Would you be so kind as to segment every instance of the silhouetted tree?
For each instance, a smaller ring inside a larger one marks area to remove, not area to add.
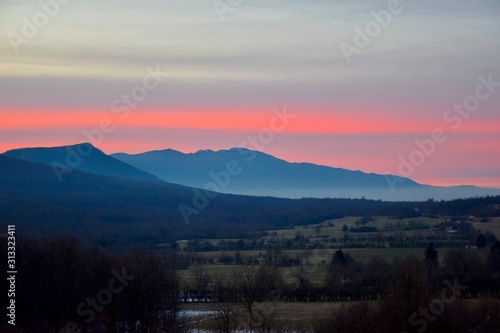
[[[327,288],[333,295],[338,294],[342,286],[342,282],[352,277],[355,270],[351,269],[356,266],[354,261],[348,253],[344,253],[340,248],[334,254],[331,262],[327,270],[327,275],[325,281]]]
[[[482,259],[478,252],[473,250],[465,249],[450,249],[446,254],[444,259],[446,268],[448,269],[450,273],[463,279],[472,275],[477,275],[482,264]]]
[[[476,244],[478,248],[484,248],[486,245],[486,239],[484,235],[483,234],[479,234],[476,240]]]
[[[387,295],[380,303],[380,313],[378,318],[385,318],[379,323],[383,326],[381,332],[398,332],[403,331],[412,332],[416,332],[415,328],[410,325],[409,320],[411,315],[424,305],[429,303],[432,299],[430,286],[428,278],[428,269],[423,261],[413,256],[402,259],[398,258],[394,260],[393,265],[394,274],[388,290]]]
[[[238,297],[240,308],[246,313],[242,318],[251,333],[256,329],[264,330],[269,328],[272,323],[272,320],[276,314],[275,303],[275,297],[281,293],[281,286],[283,279],[276,267],[271,265],[263,265],[259,267],[248,264],[240,267],[234,273],[233,278]],[[263,301],[274,301],[266,304],[264,308],[256,306],[257,302]],[[265,330],[267,332],[271,330]]]
[[[438,261],[438,252],[434,246],[434,242],[430,242],[424,253],[424,260],[431,263],[437,263]]]
[[[171,258],[166,258],[149,252],[140,246],[132,250],[125,260],[126,267],[129,267],[129,274],[134,277],[133,281],[124,289],[123,294],[129,325],[129,332],[134,333],[138,332],[143,333],[157,332],[174,333],[182,332],[183,324],[178,316],[179,308],[179,279],[174,267],[174,260]]]
[[[226,279],[222,274],[218,274],[213,277],[213,288],[214,302],[212,302],[210,307],[218,314],[211,327],[218,333],[230,333],[236,330],[238,322],[238,318],[239,314],[235,305],[234,302],[237,298],[236,286],[234,285],[235,281],[230,279]]]
[[[335,252],[331,262],[331,265],[346,266],[347,266],[348,262],[348,260],[344,254],[341,249],[340,249]]]
[[[211,280],[210,276],[205,270],[202,265],[197,264],[199,263],[194,263],[191,268],[191,282],[188,288],[194,293],[196,300],[203,300],[206,296],[208,292],[208,286]]]
[[[367,286],[375,288],[377,291],[381,291],[388,286],[387,285],[390,280],[391,272],[391,266],[385,259],[378,257],[373,257],[368,260],[364,270],[360,276],[361,282],[363,286]]]

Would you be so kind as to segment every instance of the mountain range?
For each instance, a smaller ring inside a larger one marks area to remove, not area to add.
[[[15,224],[19,234],[43,236],[58,234],[74,234],[84,241],[101,246],[127,246],[138,242],[158,245],[178,239],[206,238],[249,238],[269,230],[307,224],[313,224],[345,216],[390,216],[397,218],[427,215],[463,216],[474,214],[480,216],[497,216],[500,212],[500,196],[450,201],[411,201],[397,202],[361,199],[320,199],[316,198],[293,199],[259,196],[225,194],[203,189],[176,184],[161,179],[160,173],[152,169],[150,173],[124,163],[88,144],[52,148],[33,148],[10,151],[0,155],[0,231],[10,224]],[[308,164],[291,164],[268,155],[250,151],[233,150],[220,152],[204,151],[189,155],[168,151],[180,158],[198,157],[197,165],[190,165],[185,168],[198,171],[205,158],[212,161],[214,170],[207,173],[209,183],[223,185],[225,181],[234,182],[254,165],[268,166],[271,173],[266,179],[272,183],[272,165],[276,168],[307,170],[318,168],[325,173],[319,175],[326,179],[329,173],[338,172],[345,177],[344,184],[354,181],[357,175],[373,186],[379,186],[384,176],[316,166]],[[240,159],[241,165],[229,158],[255,156],[247,165]],[[315,177],[305,176],[295,184],[304,184]],[[407,181],[412,186],[424,186],[413,182]],[[197,181],[204,182],[203,177],[198,177]]]
[[[261,152],[239,148],[234,148],[227,150],[214,151],[210,150],[201,150],[195,153],[184,153],[170,149],[153,151],[137,154],[116,153],[111,156],[137,168],[148,172],[165,181],[200,188],[208,187],[219,192],[250,195],[270,196],[292,198],[312,197],[317,198],[363,198],[402,201],[426,200],[432,198],[437,200],[500,194],[500,190],[489,189],[470,186],[443,187],[420,184],[410,179],[393,175],[382,175],[306,163],[292,163]],[[228,167],[234,166],[234,176],[228,172]]]
[[[63,181],[58,181],[51,166],[0,155],[0,232],[10,224],[15,224],[19,234],[43,236],[58,234],[74,234],[103,246],[122,245],[138,242],[162,243],[177,239],[192,238],[243,237],[266,230],[302,224],[318,223],[328,219],[364,211],[389,215],[404,214],[414,214],[413,204],[394,205],[378,201],[341,199],[336,200],[312,199],[297,200],[263,197],[217,194],[161,181],[100,175],[76,170],[64,174]],[[182,208],[189,212],[183,214]]]
[[[432,199],[442,200],[500,194],[499,190],[464,185],[448,187],[426,185],[418,183],[410,179],[393,175],[384,175],[306,163],[291,163],[268,154],[248,149],[238,148],[217,151],[209,150],[201,150],[195,153],[184,153],[170,149],[150,151],[138,154],[117,153],[108,155],[88,143],[69,146],[48,148],[25,148],[7,151],[3,155],[27,161],[51,165],[59,179],[73,169],[101,175],[155,181],[162,181],[223,193],[291,198],[361,198],[396,201],[411,201]]]

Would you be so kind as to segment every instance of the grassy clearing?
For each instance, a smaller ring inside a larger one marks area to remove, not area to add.
[[[221,276],[227,279],[231,279],[235,271],[239,270],[243,266],[233,265],[201,265],[204,271],[212,276]],[[307,266],[306,271],[309,278],[312,283],[319,286],[324,283],[327,272],[327,264],[320,264],[318,265],[311,265]],[[278,269],[283,275],[285,282],[289,284],[295,284],[297,281],[296,275],[298,271],[298,267],[284,267]],[[179,274],[182,281],[187,284],[194,283],[195,281],[195,277],[193,267],[186,270],[180,270]]]
[[[279,326],[291,329],[312,329],[312,325],[315,319],[327,316],[331,310],[339,307],[343,304],[353,304],[356,302],[331,302],[327,303],[321,302],[277,302],[273,304],[267,303],[262,303],[257,305],[258,308],[269,309],[266,311],[275,311],[276,314],[275,321]],[[214,303],[190,303],[181,305],[181,310],[202,311],[212,311],[216,308]],[[201,320],[198,322],[193,323],[196,329],[207,329],[211,327],[212,321],[210,320]],[[234,309],[240,309],[236,304]]]
[[[434,226],[441,223],[447,219],[443,218],[431,218],[425,217],[397,219],[387,216],[373,216],[374,221],[366,223],[365,226],[375,227],[379,230],[376,232],[358,232],[354,233],[348,232],[349,236],[354,237],[393,236],[398,233],[403,232],[408,236],[423,236],[435,233],[433,229]],[[341,230],[345,224],[349,229],[359,227],[362,225],[355,223],[363,217],[361,216],[351,216],[338,219],[327,220],[320,224],[295,226],[289,229],[270,230],[266,232],[273,236],[263,237],[263,239],[268,239],[272,237],[282,237],[285,239],[295,239],[296,235],[301,235],[312,241],[328,238],[342,239],[346,233]],[[403,230],[411,222],[420,222],[428,225],[431,229],[409,230]],[[182,251],[187,249],[187,240],[183,240],[179,242],[179,247]],[[204,239],[203,241],[208,241],[216,246],[222,239]],[[393,225],[394,230],[387,230],[388,223]],[[478,220],[479,225],[485,225]],[[498,230],[500,233],[500,224]],[[227,241],[232,239],[223,239]]]
[[[343,252],[349,253],[355,260],[365,262],[373,256],[377,256],[387,260],[391,260],[399,256],[403,256],[414,255],[419,256],[423,255],[424,249],[422,248],[342,248]],[[317,249],[313,250],[290,250],[282,251],[282,253],[294,258],[298,257],[302,261],[304,261],[306,257],[310,258],[309,263],[312,261],[321,263],[322,260],[330,261],[336,249]],[[221,255],[225,254],[234,256],[238,252],[243,256],[260,256],[265,254],[265,251],[228,251],[224,252],[220,251],[214,251],[212,252],[200,252],[195,254],[197,255],[206,258],[218,259]],[[217,264],[216,266],[232,266],[230,265],[221,265]]]
[[[360,227],[355,223],[363,217],[361,216],[350,216],[344,218],[329,220],[317,225],[296,226],[291,229],[281,230],[273,230],[269,233],[275,233],[286,238],[294,238],[298,232],[299,232],[306,237],[313,237],[325,236],[337,238],[344,236],[343,227],[345,224],[349,229],[352,227]],[[435,225],[443,222],[444,218],[430,218],[424,217],[401,219],[396,219],[386,216],[374,216],[375,221],[365,224],[368,226],[373,226],[378,228],[380,233],[384,234],[391,234],[395,231],[386,231],[385,228],[386,224],[391,223],[395,225],[399,222],[406,225],[411,221],[416,221],[428,224],[431,228]],[[374,233],[356,233],[357,236],[361,236],[373,234]],[[409,233],[416,232],[422,232],[421,230],[415,231],[408,231],[404,231]],[[315,227],[320,226],[319,232],[318,233]]]
[[[352,306],[361,301],[347,301],[345,302],[277,302],[273,304],[267,303],[263,303],[257,304],[257,308],[266,309],[266,312],[275,310],[276,315],[274,322],[282,329],[296,330],[300,332],[312,332],[314,321],[331,316],[333,310],[340,308],[342,306]],[[181,305],[181,310],[200,311],[213,311],[217,308],[215,303],[190,303]],[[211,329],[214,322],[214,318],[203,317],[199,320],[190,321],[195,333],[198,330],[207,330]],[[466,299],[462,300],[465,305],[469,305],[475,307],[487,301],[491,301],[494,299],[482,298],[480,299]],[[234,304],[234,309],[240,312],[240,316],[245,316],[238,305]],[[243,328],[244,326],[243,322],[240,318],[238,327]],[[371,304],[375,306],[379,301],[367,301]]]
[[[295,237],[299,234],[308,238],[308,245],[325,237],[338,238],[339,242],[327,243],[327,247],[336,246],[338,248],[301,250],[284,250],[280,252],[280,256],[299,260],[295,261],[305,264],[305,270],[311,282],[317,285],[324,283],[328,266],[335,252],[340,246],[340,239],[346,234],[341,230],[345,224],[348,228],[360,226],[356,222],[362,218],[361,216],[351,216],[338,219],[325,221],[319,225],[296,226],[291,229],[268,231],[274,236],[267,236],[263,238],[276,237],[295,240]],[[374,216],[374,222],[367,222],[366,226],[376,226],[381,231],[366,233],[348,233],[349,237],[360,237],[367,236],[374,245],[377,237],[393,236],[404,233],[404,237],[413,237],[417,239],[423,239],[430,235],[438,235],[446,238],[455,236],[431,229],[415,230],[386,230],[387,223],[396,226],[407,226],[411,221],[424,223],[432,227],[443,222],[446,218],[429,218],[425,217],[402,219],[396,219],[386,216]],[[266,255],[266,250],[249,250],[245,251],[223,251],[193,252],[192,255],[210,260],[205,260],[200,262],[213,262],[217,264],[200,265],[212,276],[219,275],[230,278],[235,270],[240,268],[236,265],[226,265],[217,263],[221,256],[228,255],[233,257],[240,256],[244,258],[257,258],[261,261]],[[358,262],[366,262],[372,257],[380,257],[391,262],[396,257],[406,257],[412,254],[422,259],[425,248],[421,247],[413,248],[402,248],[369,247],[365,248],[341,248]],[[500,238],[500,218],[494,218],[488,223],[481,223],[479,218],[469,218],[475,228],[483,232],[490,231]],[[280,267],[287,283],[295,283],[298,267]],[[188,269],[180,271],[181,277],[187,282],[194,278],[192,266]],[[439,255],[444,256],[449,249],[438,248]],[[221,240],[210,240],[214,245]],[[382,241],[379,246],[384,246],[386,242]]]
[[[399,256],[406,257],[404,256],[413,255],[423,258],[424,249],[420,248],[357,248],[353,249],[343,249],[344,252],[349,254],[357,261],[365,262],[375,255],[390,261]],[[327,249],[325,250],[310,250],[308,255],[309,259],[309,264],[305,266],[305,270],[311,282],[316,285],[322,285],[325,280],[328,266],[336,249]],[[210,264],[208,265],[200,265],[204,270],[212,276],[221,275],[226,278],[231,278],[234,271],[242,266],[234,265]],[[283,274],[287,283],[296,283],[296,274],[298,271],[298,267],[284,267],[279,269]],[[182,280],[187,283],[194,281],[193,266],[188,269],[179,271]],[[300,250],[285,251],[291,256],[299,256],[301,261],[305,260],[305,255],[306,251]],[[210,252],[206,253],[199,253],[199,255],[206,256],[214,256],[214,258],[220,256],[221,252]],[[259,251],[242,251],[241,255],[258,255]],[[438,249],[441,256],[445,254],[448,249]],[[228,252],[230,255],[235,253]]]
[[[480,230],[484,232],[488,231],[494,234],[498,238],[496,239],[500,239],[500,217],[494,217],[496,218],[491,218],[491,222],[486,223],[482,223],[478,220],[473,222],[473,224],[474,228]]]

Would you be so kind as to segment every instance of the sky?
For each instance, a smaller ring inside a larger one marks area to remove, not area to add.
[[[23,147],[58,146],[88,141],[107,153],[122,152],[137,153],[150,150],[170,148],[186,152],[208,149],[219,150],[244,145],[293,162],[307,162],[368,172],[406,176],[422,183],[441,185],[470,184],[500,188],[500,19],[500,2],[493,0],[466,1],[394,0],[389,1],[333,0],[146,0],[140,1],[0,0],[0,151]]]

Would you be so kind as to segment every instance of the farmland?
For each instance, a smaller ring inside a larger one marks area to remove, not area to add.
[[[238,270],[242,264],[251,263],[257,264],[274,263],[287,284],[298,284],[298,276],[306,275],[308,280],[315,286],[323,285],[327,277],[328,268],[335,252],[340,248],[356,262],[367,263],[371,258],[376,257],[391,262],[396,258],[412,256],[423,259],[425,248],[429,242],[446,245],[437,249],[440,263],[451,248],[463,248],[467,245],[475,246],[476,238],[457,233],[448,233],[442,224],[452,219],[448,217],[428,217],[397,219],[386,216],[377,216],[368,218],[359,216],[352,216],[328,221],[315,225],[302,225],[287,229],[271,230],[260,238],[251,240],[233,239],[218,240],[214,239],[200,240],[194,245],[190,242],[180,241],[179,252],[187,256],[190,265],[178,272],[186,285],[191,284],[197,277],[197,271],[201,270],[210,276],[221,276],[228,279]],[[470,217],[467,223],[473,225],[475,234],[488,232],[492,235],[500,237],[500,218],[491,218],[486,224],[478,219]],[[365,226],[378,228],[376,232],[350,232],[355,228],[359,228],[363,219]],[[214,251],[190,251],[191,247],[204,246],[218,248]],[[410,225],[423,227],[423,229],[407,230]]]

